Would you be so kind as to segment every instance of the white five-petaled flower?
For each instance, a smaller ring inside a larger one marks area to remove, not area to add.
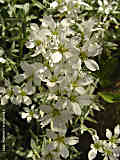
[[[35,109],[35,105],[34,104],[30,107],[32,108],[30,109],[26,107],[24,109],[25,112],[21,112],[21,116],[23,119],[27,119],[27,122],[29,122],[33,119],[32,118],[38,119],[39,117],[37,113],[37,109]]]
[[[66,137],[63,135],[59,133],[55,133],[48,129],[47,132],[48,139],[49,138],[51,139],[51,143],[47,145],[46,146],[44,152],[41,153],[43,154],[41,155],[46,156],[50,153],[54,154],[53,153],[55,149],[58,149],[59,151],[58,155],[60,155],[64,158],[67,158],[69,155],[69,151],[66,145],[70,145],[71,146],[77,144],[79,142],[79,138],[75,136],[70,137]]]
[[[32,86],[32,81],[28,81],[26,85],[22,88],[21,88],[18,86],[14,86],[13,91],[15,96],[14,99],[14,103],[18,105],[22,103],[26,104],[27,105],[33,104],[32,103],[32,101],[30,97],[29,96],[29,95],[33,95],[35,93],[36,89],[36,88]]]

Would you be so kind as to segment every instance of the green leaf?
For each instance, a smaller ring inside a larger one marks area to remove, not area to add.
[[[91,118],[92,117],[87,117],[86,120],[88,120],[90,122],[97,124],[97,121]]]
[[[41,9],[44,9],[45,7],[45,6],[36,0],[32,0],[32,1],[34,5],[35,6],[36,6]]]
[[[113,103],[120,102],[120,93],[116,93],[104,92],[98,92],[98,94],[100,97],[104,99],[104,101],[108,102],[109,103]]]

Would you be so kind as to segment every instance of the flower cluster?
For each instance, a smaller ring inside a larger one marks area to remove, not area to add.
[[[100,43],[98,43],[98,38],[100,34],[100,31],[94,32],[94,27],[98,24],[98,20],[94,18],[91,18],[87,20],[81,19],[79,18],[80,6],[84,4],[80,1],[64,0],[66,1],[55,1],[50,4],[50,10],[58,10],[59,14],[57,15],[44,15],[42,19],[40,19],[41,23],[41,27],[34,23],[29,24],[31,29],[29,39],[25,44],[28,49],[32,50],[31,58],[38,57],[42,57],[40,62],[28,63],[27,61],[23,61],[19,64],[23,72],[23,73],[18,74],[14,77],[14,81],[15,85],[7,85],[7,87],[0,87],[1,101],[1,105],[4,105],[8,103],[9,98],[13,104],[23,106],[23,111],[20,112],[21,118],[26,119],[28,123],[34,118],[39,122],[42,128],[45,128],[48,124],[51,129],[47,137],[50,139],[50,143],[46,145],[42,153],[42,157],[41,158],[45,159],[48,155],[53,157],[56,156],[56,159],[60,159],[60,155],[61,156],[66,159],[69,155],[69,152],[66,146],[71,145],[78,143],[78,138],[74,136],[72,137],[65,137],[67,131],[67,127],[69,120],[72,124],[72,118],[76,116],[80,118],[81,116],[84,120],[84,116],[82,114],[82,109],[86,106],[94,105],[94,98],[93,91],[95,87],[96,79],[92,76],[91,72],[99,70],[99,66],[93,58],[98,55],[102,54],[102,48]],[[63,13],[63,19],[58,17]],[[39,99],[41,97],[47,97],[43,100]],[[87,115],[90,113],[88,108]]]
[[[73,123],[72,120],[77,117],[80,120],[81,130],[85,130],[84,124],[84,119],[86,119],[93,109],[99,110],[99,108],[94,101],[96,96],[93,93],[98,79],[95,78],[92,73],[99,70],[99,66],[94,57],[102,54],[102,45],[98,38],[101,37],[101,28],[99,28],[99,19],[93,17],[84,19],[86,18],[80,16],[82,6],[89,10],[91,9],[90,5],[80,0],[57,0],[50,3],[49,12],[40,19],[41,25],[34,23],[30,23],[30,33],[28,41],[26,41],[25,45],[30,51],[30,60],[34,58],[41,60],[36,62],[27,61],[24,57],[20,63],[20,73],[17,72],[13,79],[13,84],[11,84],[10,80],[5,80],[4,86],[0,87],[0,101],[1,105],[5,105],[9,103],[9,99],[12,104],[21,106],[22,111],[20,113],[22,119],[26,119],[29,124],[35,118],[37,122],[46,132],[47,142],[43,145],[41,153],[36,151],[35,143],[31,145],[33,152],[27,155],[28,158],[31,157],[36,160],[35,155],[42,160],[60,160],[60,157],[67,158],[69,157],[68,145],[74,145],[79,142],[79,138],[75,136],[70,137],[66,137],[68,122]],[[108,130],[106,131],[106,135],[109,141],[99,139],[97,135],[92,135],[94,142],[91,146],[91,149],[88,155],[89,159],[90,160],[94,159],[98,151],[104,154],[106,158],[109,157],[115,157],[117,160],[117,151],[116,138],[118,138],[119,132],[119,125],[115,129],[115,136]],[[104,0],[104,4],[99,0],[98,3],[100,12],[102,10],[101,6],[109,6],[109,9],[105,9],[106,16],[111,10],[111,6]],[[7,62],[2,56],[4,51],[0,50],[0,64],[3,65]],[[116,153],[114,156],[112,150]],[[30,143],[34,143],[32,139]]]
[[[101,155],[103,155],[105,160],[109,160],[107,159],[114,160],[118,160],[120,155],[120,149],[119,145],[120,141],[119,134],[120,136],[120,125],[117,125],[114,129],[114,135],[112,135],[112,132],[108,129],[106,129],[106,138],[107,136],[108,140],[99,140],[99,136],[98,138],[97,133],[96,134],[92,136],[94,141],[94,144],[91,144],[91,149],[88,154],[88,156],[89,160],[93,160],[96,156],[98,151],[99,152],[103,154]]]
[[[44,149],[42,153],[42,158],[45,159],[49,158],[56,159],[60,159],[60,154],[63,158],[67,158],[69,155],[68,149],[65,147],[66,145],[65,141],[69,140],[74,141],[71,145],[75,144],[79,141],[74,139],[78,138],[76,137],[66,138],[64,137],[67,131],[67,127],[68,121],[72,121],[73,116],[81,116],[83,106],[89,106],[94,104],[94,96],[92,95],[95,82],[95,78],[91,75],[91,71],[95,71],[99,70],[99,66],[93,58],[98,55],[102,53],[102,48],[100,43],[98,43],[99,31],[95,33],[93,32],[94,26],[98,23],[97,19],[91,18],[85,21],[83,20],[79,23],[79,17],[78,17],[80,1],[66,1],[61,3],[54,1],[50,6],[52,10],[57,9],[60,13],[65,13],[65,18],[61,19],[55,17],[51,15],[45,15],[40,21],[42,22],[41,27],[34,23],[30,24],[31,31],[29,39],[26,43],[26,47],[30,49],[34,49],[34,53],[30,57],[36,57],[41,56],[43,61],[39,63],[29,64],[26,62],[22,62],[21,66],[24,72],[25,79],[31,78],[35,86],[42,87],[42,84],[44,84],[46,88],[47,96],[45,103],[40,102],[39,106],[41,118],[38,120],[42,128],[44,128],[50,124],[50,135],[52,135],[52,140]],[[56,133],[62,135],[61,137],[57,137]],[[59,139],[63,141],[58,142]]]

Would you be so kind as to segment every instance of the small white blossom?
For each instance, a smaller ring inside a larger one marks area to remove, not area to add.
[[[35,105],[33,105],[32,104],[31,109],[27,108],[24,108],[25,112],[21,112],[21,116],[23,119],[27,119],[27,122],[29,122],[33,119],[32,118],[38,119],[39,117],[39,115],[37,113],[37,109],[35,109]]]
[[[44,150],[46,151],[41,154],[46,155],[50,153],[48,152],[53,153],[53,152],[56,148],[59,152],[55,154],[58,154],[62,156],[63,158],[67,158],[69,155],[69,151],[67,147],[66,148],[66,144],[68,145],[72,145],[70,146],[77,144],[79,142],[79,138],[74,136],[72,137],[63,137],[65,136],[59,133],[55,133],[50,130],[47,130],[47,137],[48,137],[52,140],[51,143],[46,146]]]

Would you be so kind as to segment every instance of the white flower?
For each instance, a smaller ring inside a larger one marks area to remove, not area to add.
[[[85,54],[89,57],[94,57],[101,54],[102,52],[102,47],[96,43],[94,42],[93,44],[92,40],[88,40],[84,45],[81,50],[83,51],[81,52],[85,52]]]
[[[62,134],[60,133],[56,133],[50,130],[47,130],[47,137],[48,137],[52,140],[51,143],[46,146],[44,150],[46,151],[42,154],[44,154],[53,153],[53,149],[54,151],[55,149],[59,151],[58,154],[62,156],[63,158],[67,158],[69,156],[69,152],[66,146],[66,144],[68,145],[72,145],[70,146],[77,144],[79,142],[79,138],[75,136],[71,137],[66,137]]]
[[[69,120],[72,118],[71,114],[66,110],[62,110],[62,104],[57,103],[53,106],[55,107],[53,107],[49,105],[40,105],[40,110],[46,113],[47,113],[44,117],[40,119],[41,123],[40,123],[43,127],[49,124],[50,123],[51,123],[51,127],[52,131],[54,131],[65,134],[67,130],[66,125],[66,124],[68,121]]]
[[[85,36],[84,35],[85,40],[89,40],[90,38],[90,36],[92,32],[93,26],[94,28],[95,22],[96,20],[92,17],[90,18],[88,19],[90,20],[84,21],[81,25],[81,27],[83,27],[84,34]]]
[[[46,28],[39,28],[39,26],[35,23],[31,23],[30,25],[31,31],[30,35],[29,40],[30,41],[26,42],[26,47],[29,48],[34,48],[36,44],[36,41],[39,41],[41,45],[41,42],[47,41],[47,37],[45,37],[51,34],[51,32]]]
[[[13,87],[13,91],[15,96],[15,100],[14,103],[17,104],[21,104],[22,102],[27,105],[28,105],[32,104],[32,100],[31,99],[28,95],[33,95],[35,93],[36,89],[36,88],[32,86],[32,81],[28,81],[25,85],[24,87],[20,88],[19,86],[15,86]]]
[[[22,62],[21,63],[21,68],[23,69],[24,73],[24,78],[27,79],[28,77],[32,77],[32,79],[35,85],[40,86],[41,84],[41,77],[42,79],[41,71],[44,70],[45,71],[46,70],[44,66],[43,68],[43,65],[40,63],[38,63],[30,64],[24,61]],[[45,72],[43,76],[46,76]]]
[[[62,58],[62,54],[60,52],[56,52],[51,55],[51,60],[52,58],[53,63],[59,63],[60,62]]]
[[[21,112],[21,116],[23,119],[27,119],[27,122],[29,122],[33,119],[32,118],[38,119],[39,117],[37,113],[37,109],[35,109],[35,105],[33,105],[32,104],[31,109],[27,108],[24,108],[25,112]]]
[[[32,81],[30,79],[23,88],[23,91],[28,95],[32,95],[36,92],[36,88],[33,86],[32,85]]]

